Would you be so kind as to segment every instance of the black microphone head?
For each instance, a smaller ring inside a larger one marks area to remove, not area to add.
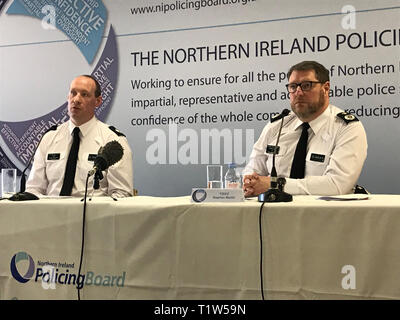
[[[101,171],[103,171],[109,167],[108,162],[104,155],[100,153],[100,149],[102,149],[101,147],[99,150],[99,153],[94,160],[94,166]]]
[[[280,114],[276,115],[271,118],[271,122],[274,122],[283,118],[289,114],[290,112],[291,111],[287,109],[283,109],[283,110]]]
[[[95,164],[96,164],[96,160],[98,157],[100,162],[103,158],[106,162],[106,166],[104,169],[102,166],[102,170],[104,170],[116,163],[122,158],[123,154],[123,148],[120,143],[115,140],[108,142],[105,146],[100,148],[98,152],[98,155],[95,160]]]

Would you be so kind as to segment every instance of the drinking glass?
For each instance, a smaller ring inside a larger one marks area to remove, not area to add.
[[[207,188],[222,188],[223,184],[222,169],[222,165],[207,165]]]
[[[2,189],[1,187],[2,193],[2,197],[4,198],[8,198],[12,196],[12,195],[16,193],[17,175],[17,170],[15,169],[2,169],[1,172],[1,183]]]

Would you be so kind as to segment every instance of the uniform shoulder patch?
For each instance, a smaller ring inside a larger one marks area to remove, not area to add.
[[[58,126],[59,125],[55,125],[51,126],[47,131],[45,131],[43,135],[47,134],[48,132],[57,130]]]
[[[126,136],[113,126],[109,126],[109,129],[119,136],[121,136],[126,137]]]
[[[345,121],[346,123],[347,124],[351,122],[358,121],[359,121],[358,118],[353,115],[346,112],[341,112],[337,114],[337,118],[338,117]]]

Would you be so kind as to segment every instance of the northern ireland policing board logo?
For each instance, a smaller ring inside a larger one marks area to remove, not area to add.
[[[21,283],[25,283],[29,281],[32,277],[34,273],[35,268],[35,264],[32,258],[28,253],[24,252],[18,252],[12,257],[10,265],[11,274],[17,281]],[[27,270],[24,276],[22,276],[19,269],[21,269],[21,265],[24,264],[20,261],[28,261],[28,265]]]
[[[12,257],[10,265],[11,274],[17,281],[24,284],[31,280],[36,283],[41,282],[43,289],[56,289],[56,285],[72,285],[79,289],[83,288],[83,286],[88,286],[119,287],[124,287],[124,284],[126,276],[126,271],[122,271],[122,274],[116,274],[108,272],[106,274],[96,273],[93,271],[88,271],[84,274],[79,274],[71,272],[70,268],[74,269],[75,263],[57,262],[49,262],[46,258],[45,263],[37,259],[37,266],[29,254],[21,250]]]
[[[207,196],[207,194],[205,190],[203,189],[198,189],[194,191],[192,195],[192,198],[194,202],[201,202],[205,200]]]

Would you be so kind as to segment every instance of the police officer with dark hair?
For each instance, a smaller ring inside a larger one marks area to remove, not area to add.
[[[352,193],[360,174],[367,155],[367,137],[362,123],[353,115],[349,114],[329,103],[329,91],[330,87],[329,72],[324,66],[314,61],[303,61],[291,67],[288,72],[287,76],[289,80],[286,86],[289,93],[292,112],[285,118],[276,154],[275,163],[280,182],[284,185],[285,192],[294,195],[304,194],[323,195],[335,195]],[[272,165],[272,157],[277,139],[280,121],[272,121],[266,125],[254,146],[248,163],[244,171],[243,188],[246,196],[254,196],[264,192],[270,188],[270,177]]]

